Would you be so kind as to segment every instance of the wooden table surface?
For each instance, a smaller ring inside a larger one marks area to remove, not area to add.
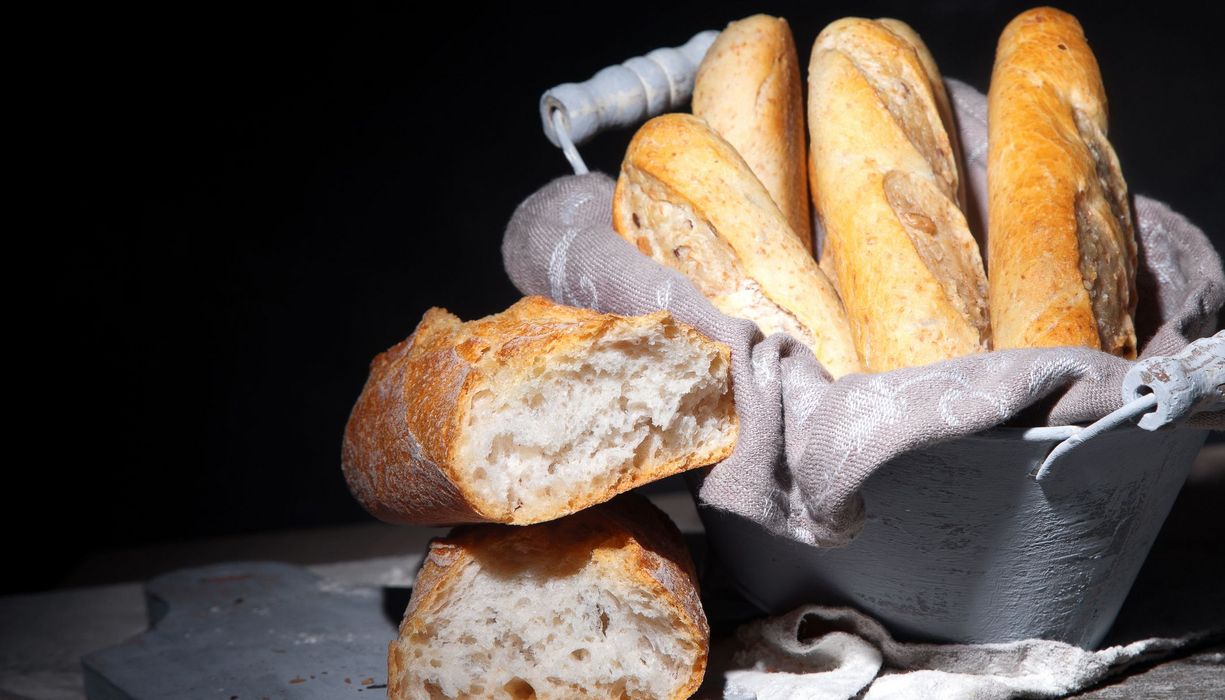
[[[438,529],[392,526],[374,523],[343,527],[262,534],[102,553],[83,563],[69,579],[69,587],[40,593],[0,597],[0,700],[78,700],[84,697],[79,659],[83,654],[116,644],[147,629],[142,580],[182,567],[237,560],[279,560],[302,565],[318,575],[341,584],[397,587],[410,586],[429,539],[445,532]],[[1225,628],[1225,445],[1214,445],[1203,450],[1105,644],[1109,645],[1214,626]],[[1224,637],[1172,659],[1143,667],[1075,697],[1105,700],[1119,698],[1225,698],[1225,641]],[[664,488],[648,494],[672,517],[691,540],[700,546],[702,527],[688,495]],[[718,693],[720,652],[716,645],[703,694]],[[743,615],[747,609],[732,600],[729,616]],[[717,614],[712,616],[712,625],[718,630]]]

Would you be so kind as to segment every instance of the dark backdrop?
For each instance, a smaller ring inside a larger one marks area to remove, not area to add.
[[[259,9],[213,5],[148,7],[58,18],[54,35],[38,56],[68,64],[46,88],[48,141],[69,146],[53,158],[59,204],[81,217],[50,240],[56,261],[51,294],[61,307],[54,330],[38,339],[39,360],[31,367],[41,395],[27,408],[48,431],[33,462],[23,458],[10,469],[10,496],[36,506],[37,519],[7,508],[5,523],[27,568],[4,581],[6,591],[55,585],[82,555],[103,549],[213,535],[359,521],[368,517],[351,501],[340,475],[339,450],[343,426],[372,356],[408,335],[426,307],[442,304],[466,319],[502,310],[518,297],[501,269],[499,242],[515,203],[569,166],[541,134],[535,101],[552,84],[589,78],[598,69],[760,10],[786,16],[791,22],[804,64],[819,28],[842,15],[895,16],[911,23],[926,40],[944,73],[986,89],[998,32],[1026,3],[946,0],[932,3],[541,3],[487,11],[452,3],[419,9]],[[1101,65],[1111,105],[1111,135],[1132,190],[1163,198],[1222,241],[1222,60],[1208,4],[1062,5],[1079,16]],[[631,133],[608,134],[582,149],[590,165],[614,172]]]

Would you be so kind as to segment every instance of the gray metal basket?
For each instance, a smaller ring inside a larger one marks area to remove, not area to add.
[[[962,642],[998,642],[1032,638],[1055,639],[1087,647],[1097,646],[1111,626],[1208,432],[1179,425],[1198,411],[1225,408],[1225,332],[1214,338],[1196,342],[1177,358],[1154,358],[1135,364],[1124,383],[1126,406],[1089,426],[994,430],[906,453],[879,469],[863,487],[867,518],[864,529],[848,547],[833,549],[816,548],[773,535],[751,521],[713,509],[701,509],[710,544],[746,597],[767,612],[781,613],[807,602],[847,603],[872,614],[896,632],[911,636]],[[546,136],[564,151],[577,173],[587,172],[575,146],[606,128],[631,125],[662,112],[681,108],[690,96],[697,65],[718,33],[703,32],[678,49],[662,49],[604,70],[585,83],[561,85],[545,93],[539,106]]]
[[[1031,476],[1069,429],[999,429],[905,454],[884,466],[867,481],[862,491],[867,517],[863,531],[845,548],[818,549],[773,536],[752,522],[710,508],[702,511],[710,542],[748,599],[767,612],[780,613],[813,601],[848,603],[879,618],[897,634],[961,642],[997,642],[1031,638],[1055,639],[1092,649],[1108,632],[1205,438],[1207,431],[1187,429],[1155,433],[1133,427],[1106,432],[1084,443],[1048,477],[1039,481]]]

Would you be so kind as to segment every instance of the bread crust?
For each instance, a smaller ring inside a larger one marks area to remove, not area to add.
[[[964,163],[953,110],[942,76],[932,55],[925,43],[914,29],[902,21],[892,18],[879,18],[875,21],[912,46],[923,68],[933,92],[937,108],[952,150],[954,163],[959,165]],[[956,202],[959,208],[964,212],[967,206],[966,191],[966,178],[959,177]]]
[[[1076,18],[1053,8],[1035,8],[1016,17],[1000,36],[988,98],[989,151],[988,156],[990,299],[996,348],[1079,345],[1133,359],[1137,353],[1133,321],[1136,304],[1136,247],[1132,216],[1117,159],[1107,139],[1107,104],[1098,66]]]
[[[813,246],[808,200],[803,97],[798,57],[792,33],[785,19],[759,14],[728,24],[708,50],[696,75],[692,100],[693,114],[704,120],[739,152],[783,213],[792,230],[811,254]]]
[[[849,318],[859,356],[869,371],[882,371],[934,362],[991,349],[986,280],[981,255],[958,204],[964,190],[959,174],[948,99],[933,60],[913,30],[897,20],[846,18],[827,25],[815,42],[809,68],[810,187],[816,212],[826,233],[821,265],[832,269]]]
[[[723,313],[756,321],[765,333],[790,330],[799,342],[806,344],[834,377],[861,370],[844,309],[834,289],[806,248],[797,240],[777,206],[736,150],[699,118],[684,114],[668,114],[650,120],[637,131],[626,153],[614,196],[612,225],[619,234],[655,260],[687,275],[704,295]],[[682,211],[689,224],[670,241],[661,236],[663,218],[671,208]],[[648,202],[634,199],[640,193]],[[763,312],[756,315],[753,304]]]
[[[484,525],[459,527],[443,539],[433,541],[416,581],[396,639],[390,642],[388,660],[389,698],[407,698],[413,682],[410,639],[428,638],[427,614],[440,608],[466,565],[479,560],[484,567],[515,567],[536,556],[559,574],[579,569],[591,558],[607,566],[603,568],[648,590],[683,622],[675,634],[689,638],[698,651],[687,683],[673,697],[688,698],[699,689],[707,666],[710,630],[701,603],[697,573],[682,536],[670,519],[646,499],[636,494],[623,494],[608,502],[555,521],[518,528]]]
[[[691,342],[714,348],[723,358],[723,367],[730,367],[730,349],[671,319],[666,311],[638,317],[625,317],[560,305],[542,297],[525,297],[502,313],[466,323],[441,308],[429,309],[411,337],[374,359],[368,379],[347,423],[342,453],[342,469],[354,497],[373,515],[389,522],[423,524],[494,522],[522,524],[559,517],[640,485],[689,469],[712,464],[729,456],[735,443],[703,445],[676,459],[643,464],[599,493],[572,497],[563,509],[543,513],[538,509],[512,510],[508,504],[485,500],[458,470],[460,433],[467,419],[473,394],[488,387],[494,376],[523,376],[533,359],[584,347],[615,328],[648,328],[663,323],[672,324]],[[719,407],[734,424],[736,420],[730,386]]]

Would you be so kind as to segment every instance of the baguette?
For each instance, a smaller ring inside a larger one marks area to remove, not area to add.
[[[708,657],[709,629],[700,603],[695,569],[679,533],[666,516],[639,495],[625,495],[605,504],[554,522],[517,528],[489,525],[464,527],[433,543],[414,586],[397,638],[389,645],[388,694],[392,700],[483,697],[494,698],[687,698],[699,688]]]
[[[443,309],[430,309],[410,338],[377,357],[346,427],[341,463],[350,488],[361,504],[375,516],[390,522],[436,524],[484,521],[523,524],[552,519],[605,500],[641,484],[724,459],[733,449],[738,426],[730,386],[730,350],[660,312],[629,318],[559,305],[541,297],[527,297],[499,314],[465,324]]]
[[[735,149],[696,116],[669,113],[644,123],[631,141],[618,178],[613,205],[613,228],[644,254],[683,273],[722,313],[755,321],[763,333],[785,332],[810,348],[834,378],[860,369],[843,306],[817,263],[797,239],[775,203]]]
[[[757,15],[728,24],[708,50],[696,75],[692,99],[692,111],[734,147],[772,197],[792,229],[810,253],[813,248],[807,185],[803,97],[798,58],[793,36],[786,20],[765,15]]]
[[[859,356],[869,372],[929,363],[991,349],[986,277],[978,247],[957,204],[963,190],[957,167],[955,138],[951,136],[951,113],[935,64],[914,31],[899,21],[846,18],[826,26],[815,42],[809,69],[810,189],[825,235],[822,263],[831,267],[847,311]]]
[[[1094,348],[1127,358],[1135,358],[1137,342],[1134,327],[1137,251],[1127,191],[1115,153],[1107,139],[1107,105],[1098,66],[1076,18],[1052,8],[1038,8],[1021,14],[1008,24],[1000,38],[988,98],[988,168],[990,296],[995,345],[999,348],[1040,347],[1072,345]]]

